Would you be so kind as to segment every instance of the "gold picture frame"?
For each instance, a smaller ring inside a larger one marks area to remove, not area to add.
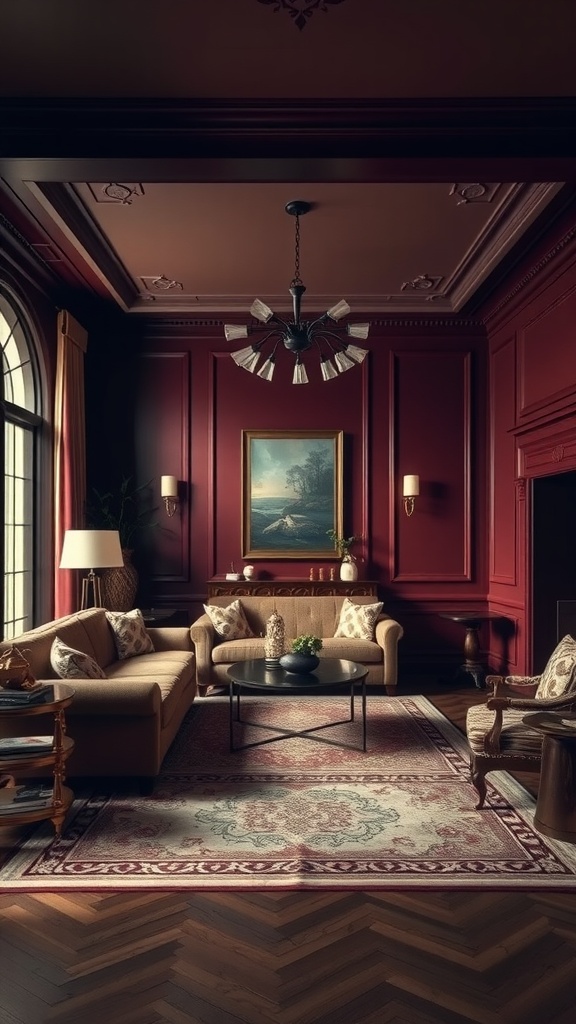
[[[332,529],[341,537],[343,526],[343,430],[242,430],[242,557],[253,559],[319,559],[334,558],[337,552],[326,531]]]

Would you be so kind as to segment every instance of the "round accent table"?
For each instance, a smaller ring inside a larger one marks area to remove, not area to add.
[[[362,750],[366,752],[366,678],[369,670],[366,666],[345,660],[320,657],[319,666],[311,673],[298,674],[279,668],[269,669],[264,658],[235,663],[227,670],[230,679],[229,698],[229,717],[230,751],[239,750],[301,735],[314,740],[314,733],[355,719],[354,697],[356,685],[360,687],[362,713]],[[296,732],[274,725],[275,736],[240,746],[234,745],[234,722],[239,722],[259,728],[265,728],[258,723],[241,719],[240,695],[243,690],[252,690],[277,696],[312,695],[326,691],[341,686],[349,687],[350,696],[349,718],[342,720],[314,726]],[[237,708],[234,717],[234,704]]]
[[[464,654],[465,660],[458,670],[457,677],[463,674],[471,675],[477,689],[484,689],[487,666],[480,661],[479,630],[483,622],[503,619],[502,613],[486,611],[482,612],[446,611],[438,613],[440,617],[459,623],[466,629],[464,641]]]
[[[539,787],[534,822],[535,828],[543,834],[564,842],[576,843],[576,713],[565,713],[541,712],[527,715],[523,719],[524,724],[543,733],[543,740]]]

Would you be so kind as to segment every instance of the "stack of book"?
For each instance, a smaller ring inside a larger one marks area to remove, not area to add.
[[[15,690],[0,688],[0,710],[4,710],[8,708],[20,708],[48,701],[53,698],[53,685],[47,684],[37,683],[33,688],[26,690],[21,689]]]
[[[51,753],[53,749],[54,737],[51,735],[32,735],[28,736],[4,737],[0,739],[0,758],[5,757],[24,757],[42,754]]]
[[[53,801],[53,791],[51,787],[18,785],[13,787],[0,787],[0,817],[11,814],[22,813],[27,811],[43,809],[52,805]]]

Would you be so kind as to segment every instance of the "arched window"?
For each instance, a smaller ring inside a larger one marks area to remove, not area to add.
[[[0,283],[0,346],[2,354],[2,402],[4,473],[2,558],[4,582],[2,601],[2,636],[9,639],[34,625],[36,530],[36,507],[39,437],[42,422],[38,364],[32,331],[22,311],[10,294]]]

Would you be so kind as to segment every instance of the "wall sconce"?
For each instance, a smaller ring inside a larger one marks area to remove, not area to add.
[[[403,496],[404,508],[407,516],[410,517],[413,513],[415,505],[415,497],[419,495],[419,475],[405,475],[403,478]]]
[[[173,517],[177,510],[179,505],[178,482],[177,477],[170,475],[163,475],[161,478],[161,496],[164,501],[167,514],[169,517]]]

